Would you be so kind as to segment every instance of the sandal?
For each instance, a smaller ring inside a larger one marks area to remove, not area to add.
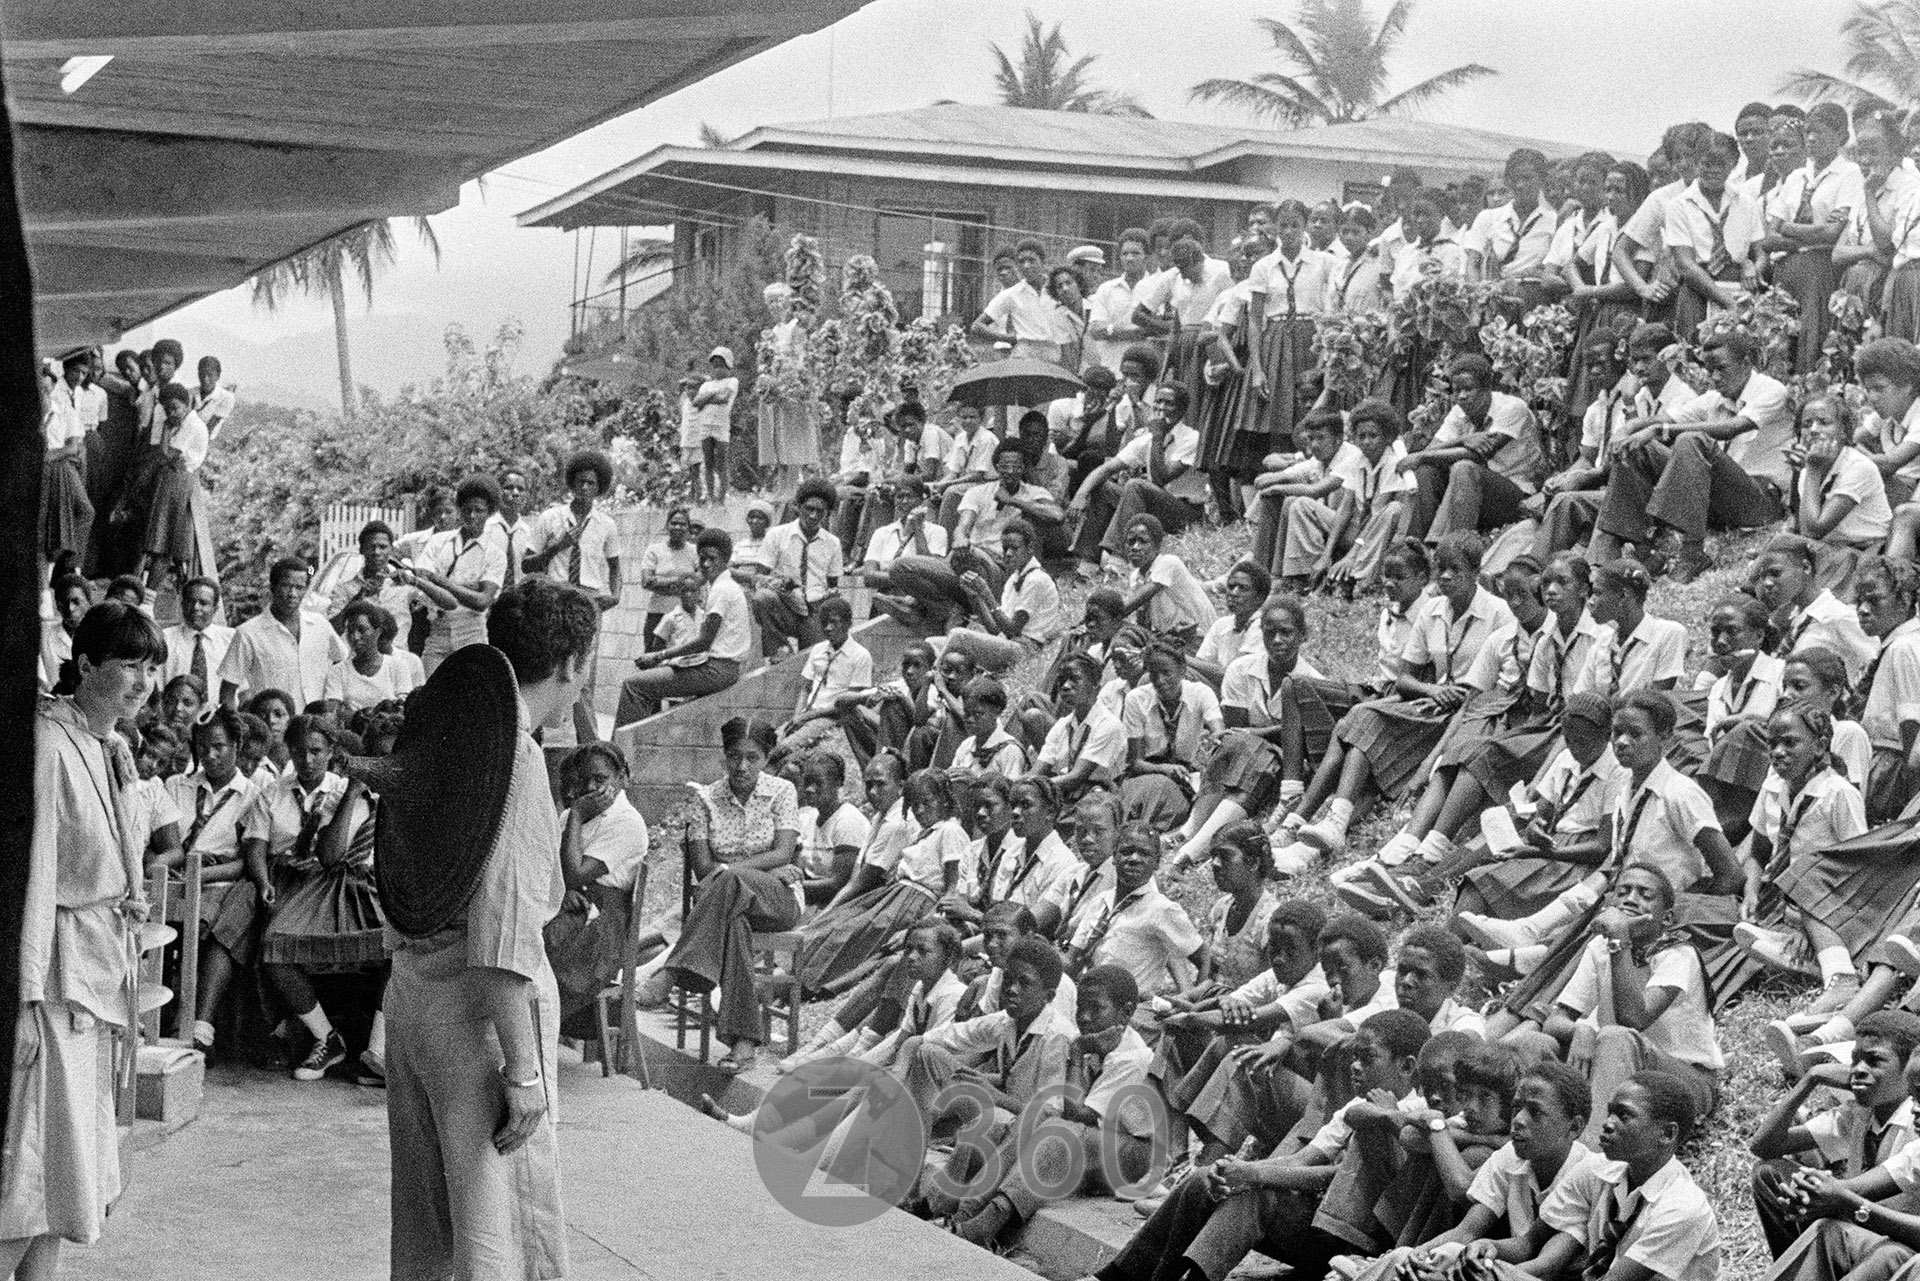
[[[753,1068],[758,1054],[750,1049],[743,1055],[738,1050],[730,1050],[715,1063],[716,1069],[730,1076],[738,1075]]]

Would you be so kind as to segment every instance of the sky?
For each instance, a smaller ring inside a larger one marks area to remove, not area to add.
[[[460,207],[432,218],[441,249],[438,261],[403,230],[398,264],[378,282],[370,310],[355,296],[352,329],[378,350],[357,354],[359,381],[388,393],[403,381],[425,382],[442,371],[441,331],[454,321],[483,337],[511,315],[523,325],[522,370],[544,370],[566,336],[576,248],[570,233],[516,228],[514,215],[659,145],[693,143],[703,121],[731,137],[763,124],[897,110],[941,100],[993,101],[991,42],[1017,51],[1029,9],[1049,24],[1059,22],[1074,54],[1096,54],[1095,82],[1132,93],[1160,118],[1225,123],[1245,118],[1185,101],[1189,85],[1212,76],[1246,77],[1279,64],[1255,17],[1292,18],[1292,0],[968,0],[874,0],[826,31],[800,38],[465,186]],[[1500,73],[1451,95],[1425,114],[1431,119],[1595,146],[1642,157],[1674,119],[1704,119],[1729,129],[1737,108],[1751,98],[1776,99],[1782,78],[1798,68],[1842,71],[1839,24],[1854,5],[1843,0],[1426,0],[1416,8],[1390,74],[1389,93],[1461,62],[1482,62]],[[228,361],[228,376],[241,383],[333,399],[330,315],[322,304],[297,304],[273,316],[257,311],[242,288],[208,298],[128,337],[128,345],[173,332],[194,352],[229,348],[247,355]],[[595,251],[595,277],[611,262],[611,238],[603,231]]]

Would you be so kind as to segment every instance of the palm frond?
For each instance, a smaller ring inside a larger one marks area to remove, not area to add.
[[[1908,5],[1889,4],[1857,9],[1842,25],[1843,40],[1849,52],[1845,69],[1858,81],[1877,82],[1899,96],[1911,100],[1920,94],[1920,22]]]
[[[672,241],[664,238],[649,237],[634,241],[629,245],[627,254],[606,273],[602,280],[603,285],[616,285],[622,280],[636,274],[642,274],[655,265],[662,262],[671,262],[674,256],[674,246]]]
[[[1273,73],[1263,73],[1251,81],[1222,78],[1207,79],[1191,87],[1188,92],[1188,101],[1209,103],[1241,109],[1256,119],[1269,119],[1288,127],[1299,127],[1306,124],[1328,122],[1325,105],[1319,98],[1293,78]]]
[[[1318,54],[1303,35],[1287,23],[1267,18],[1255,18],[1256,24],[1266,32],[1277,51],[1292,64],[1302,76],[1317,82],[1325,82],[1325,70],[1320,63]]]
[[[1789,96],[1815,101],[1834,100],[1850,108],[1861,105],[1889,107],[1900,105],[1890,101],[1883,95],[1870,88],[1824,72],[1802,68],[1791,73],[1781,79],[1779,91]]]
[[[1497,75],[1498,71],[1480,64],[1467,64],[1444,71],[1390,97],[1373,108],[1371,115],[1382,116],[1418,111],[1445,94],[1478,80]]]
[[[730,140],[710,123],[705,121],[701,121],[698,130],[698,140],[700,146],[708,148],[723,148],[727,146]]]
[[[1392,55],[1404,35],[1412,12],[1413,0],[1396,0],[1379,25],[1372,42],[1382,62]]]

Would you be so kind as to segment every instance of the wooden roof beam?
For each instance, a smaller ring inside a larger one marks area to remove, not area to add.
[[[243,257],[219,257],[163,252],[120,250],[106,253],[74,245],[43,242],[29,238],[29,248],[37,299],[168,297],[187,292],[204,292],[228,288],[237,276],[249,275],[255,263]]]
[[[410,0],[328,0],[177,0],[164,6],[115,0],[76,5],[69,0],[8,0],[5,39],[7,60],[58,59],[79,55],[200,54],[224,57],[254,53],[325,55],[536,44],[605,43],[625,41],[783,40],[827,25],[857,6],[843,0],[797,0],[777,5],[750,0],[544,0],[536,6],[521,0]]]
[[[379,151],[275,145],[169,135],[25,125],[16,128],[16,162],[27,231],[74,231],[96,226],[194,224],[281,218],[311,222],[319,216],[342,226],[379,217],[438,212],[459,203],[460,165],[458,158]]]

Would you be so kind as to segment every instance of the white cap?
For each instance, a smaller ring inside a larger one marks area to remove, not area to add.
[[[1103,267],[1107,264],[1104,252],[1100,247],[1093,245],[1083,245],[1070,250],[1065,257],[1068,263],[1082,263]]]
[[[735,363],[733,351],[728,347],[723,345],[715,347],[710,354],[709,359],[718,358],[723,360],[729,369],[733,368]]]

